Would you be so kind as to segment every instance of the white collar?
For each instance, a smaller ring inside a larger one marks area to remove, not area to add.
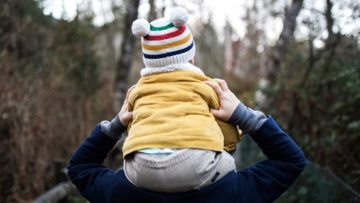
[[[140,72],[141,76],[144,76],[149,75],[157,73],[171,72],[177,70],[186,70],[195,72],[200,74],[205,75],[203,71],[199,68],[190,63],[183,63],[181,64],[172,64],[167,66],[157,67],[146,67],[140,70],[142,71]]]

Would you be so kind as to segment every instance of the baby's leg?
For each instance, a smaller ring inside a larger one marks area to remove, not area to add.
[[[166,192],[168,193],[188,191],[205,187],[219,180],[229,172],[235,169],[235,162],[231,155],[225,152],[218,152],[195,149],[180,149],[168,155],[153,155],[141,153],[138,152],[131,156],[126,158],[124,165],[124,169],[126,176],[130,182],[139,187],[159,192]]]

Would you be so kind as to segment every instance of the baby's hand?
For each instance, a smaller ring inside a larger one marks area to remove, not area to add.
[[[226,121],[228,121],[238,105],[241,103],[239,99],[231,92],[227,85],[226,81],[221,79],[215,79],[211,80],[205,81],[203,82],[208,85],[214,89],[220,101],[220,106],[219,110],[211,109],[211,113],[217,118]]]

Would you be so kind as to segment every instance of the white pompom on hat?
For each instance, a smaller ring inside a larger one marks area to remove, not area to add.
[[[189,15],[187,11],[184,8],[178,7],[172,11],[170,18],[170,21],[177,27],[179,28],[180,27],[183,25],[185,25],[188,19],[188,15]]]
[[[159,70],[164,69],[165,71],[186,63],[193,59],[195,55],[195,44],[190,30],[186,25],[189,15],[185,9],[181,8],[174,8],[169,18],[160,18],[149,23],[146,19],[139,19],[133,22],[132,27],[132,33],[136,36],[141,37],[143,56],[143,60],[146,67],[144,68],[151,68]]]
[[[150,26],[149,22],[145,19],[137,19],[132,23],[132,27],[131,27],[133,35],[137,36],[138,37],[142,37],[148,35],[150,31]]]

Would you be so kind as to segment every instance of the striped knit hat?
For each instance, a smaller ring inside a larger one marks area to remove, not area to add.
[[[151,22],[151,23],[144,19],[139,19],[133,22],[132,27],[132,31],[135,36],[142,37],[142,44],[143,58],[146,68],[167,69],[169,70],[178,65],[184,64],[194,58],[195,52],[195,46],[191,32],[185,24],[188,18],[188,14],[186,10],[182,8],[175,8],[170,18],[161,18]]]

